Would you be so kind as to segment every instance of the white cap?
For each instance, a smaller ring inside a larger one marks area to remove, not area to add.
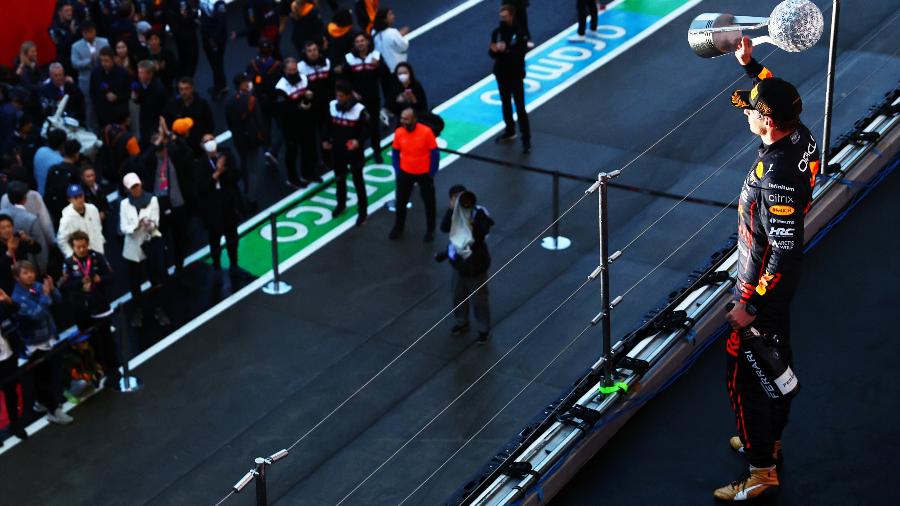
[[[129,189],[136,185],[140,185],[141,181],[138,175],[132,172],[127,174],[123,178],[123,183],[124,187]]]

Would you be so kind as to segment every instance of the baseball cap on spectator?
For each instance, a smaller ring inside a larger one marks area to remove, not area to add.
[[[141,181],[138,175],[132,172],[127,174],[123,178],[123,186],[129,189],[136,185],[140,185]]]
[[[84,196],[84,191],[81,185],[77,184],[70,184],[67,189],[67,197],[72,198],[80,196]]]
[[[177,119],[173,122],[172,131],[177,134],[183,136],[187,135],[194,124],[194,123],[191,117]]]

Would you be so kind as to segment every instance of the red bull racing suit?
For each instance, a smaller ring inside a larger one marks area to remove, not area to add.
[[[749,312],[756,311],[757,316],[752,325],[761,333],[778,336],[780,351],[792,365],[789,331],[789,305],[798,280],[804,244],[804,217],[811,204],[812,191],[819,169],[818,145],[807,128],[800,124],[797,130],[770,145],[761,144],[756,159],[744,181],[739,200],[737,283],[734,298],[747,304]],[[746,456],[753,467],[768,467],[775,464],[774,443],[780,439],[788,418],[790,399],[775,398],[763,389],[741,353],[741,338],[737,332],[732,332],[727,343],[727,388]],[[772,77],[771,72],[752,59],[745,69],[750,76],[758,80]]]

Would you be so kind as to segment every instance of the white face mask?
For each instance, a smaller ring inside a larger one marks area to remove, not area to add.
[[[399,73],[397,76],[400,82],[404,84],[408,84],[410,80],[410,75],[407,73]]]
[[[215,152],[217,148],[217,144],[215,140],[213,139],[214,140],[210,140],[203,143],[203,147],[204,149],[207,153],[211,153]]]
[[[247,84],[247,88],[246,92],[248,93],[252,93],[254,85],[253,82],[248,82]]]

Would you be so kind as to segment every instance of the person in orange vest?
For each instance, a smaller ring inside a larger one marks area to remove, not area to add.
[[[389,235],[389,239],[396,240],[402,235],[406,217],[406,208],[414,185],[418,184],[425,207],[426,215],[426,231],[423,242],[433,242],[436,219],[436,209],[434,183],[434,178],[439,166],[439,152],[435,136],[431,128],[418,122],[416,111],[410,107],[402,111],[400,119],[400,127],[396,130],[393,142],[392,160],[396,178],[396,214],[395,223]]]

